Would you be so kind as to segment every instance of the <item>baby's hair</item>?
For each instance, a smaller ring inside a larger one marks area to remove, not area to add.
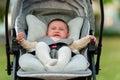
[[[62,19],[57,19],[59,18],[51,20],[48,24],[48,28],[50,24],[55,21],[60,21],[66,24],[68,31],[69,33],[69,27],[67,23],[68,22],[66,22]]]

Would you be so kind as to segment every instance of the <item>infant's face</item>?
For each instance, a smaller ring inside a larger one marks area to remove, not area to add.
[[[52,37],[61,39],[68,38],[69,34],[68,31],[67,26],[64,22],[60,21],[54,21],[51,23],[50,24],[48,28],[47,35],[48,37]]]

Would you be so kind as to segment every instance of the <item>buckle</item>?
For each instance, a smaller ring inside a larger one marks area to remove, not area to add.
[[[51,47],[52,49],[56,49],[57,47],[57,45],[52,45]]]

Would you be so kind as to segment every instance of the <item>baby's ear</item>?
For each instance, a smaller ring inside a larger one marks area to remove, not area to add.
[[[46,35],[48,35],[48,32],[46,32]]]
[[[68,32],[67,37],[68,38],[70,38],[70,34]]]

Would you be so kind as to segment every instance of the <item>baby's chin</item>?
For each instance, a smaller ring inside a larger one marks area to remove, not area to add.
[[[51,37],[52,39],[56,41],[62,39],[61,37]]]
[[[53,36],[55,37],[50,37],[53,38],[62,39],[62,38],[58,36]]]

